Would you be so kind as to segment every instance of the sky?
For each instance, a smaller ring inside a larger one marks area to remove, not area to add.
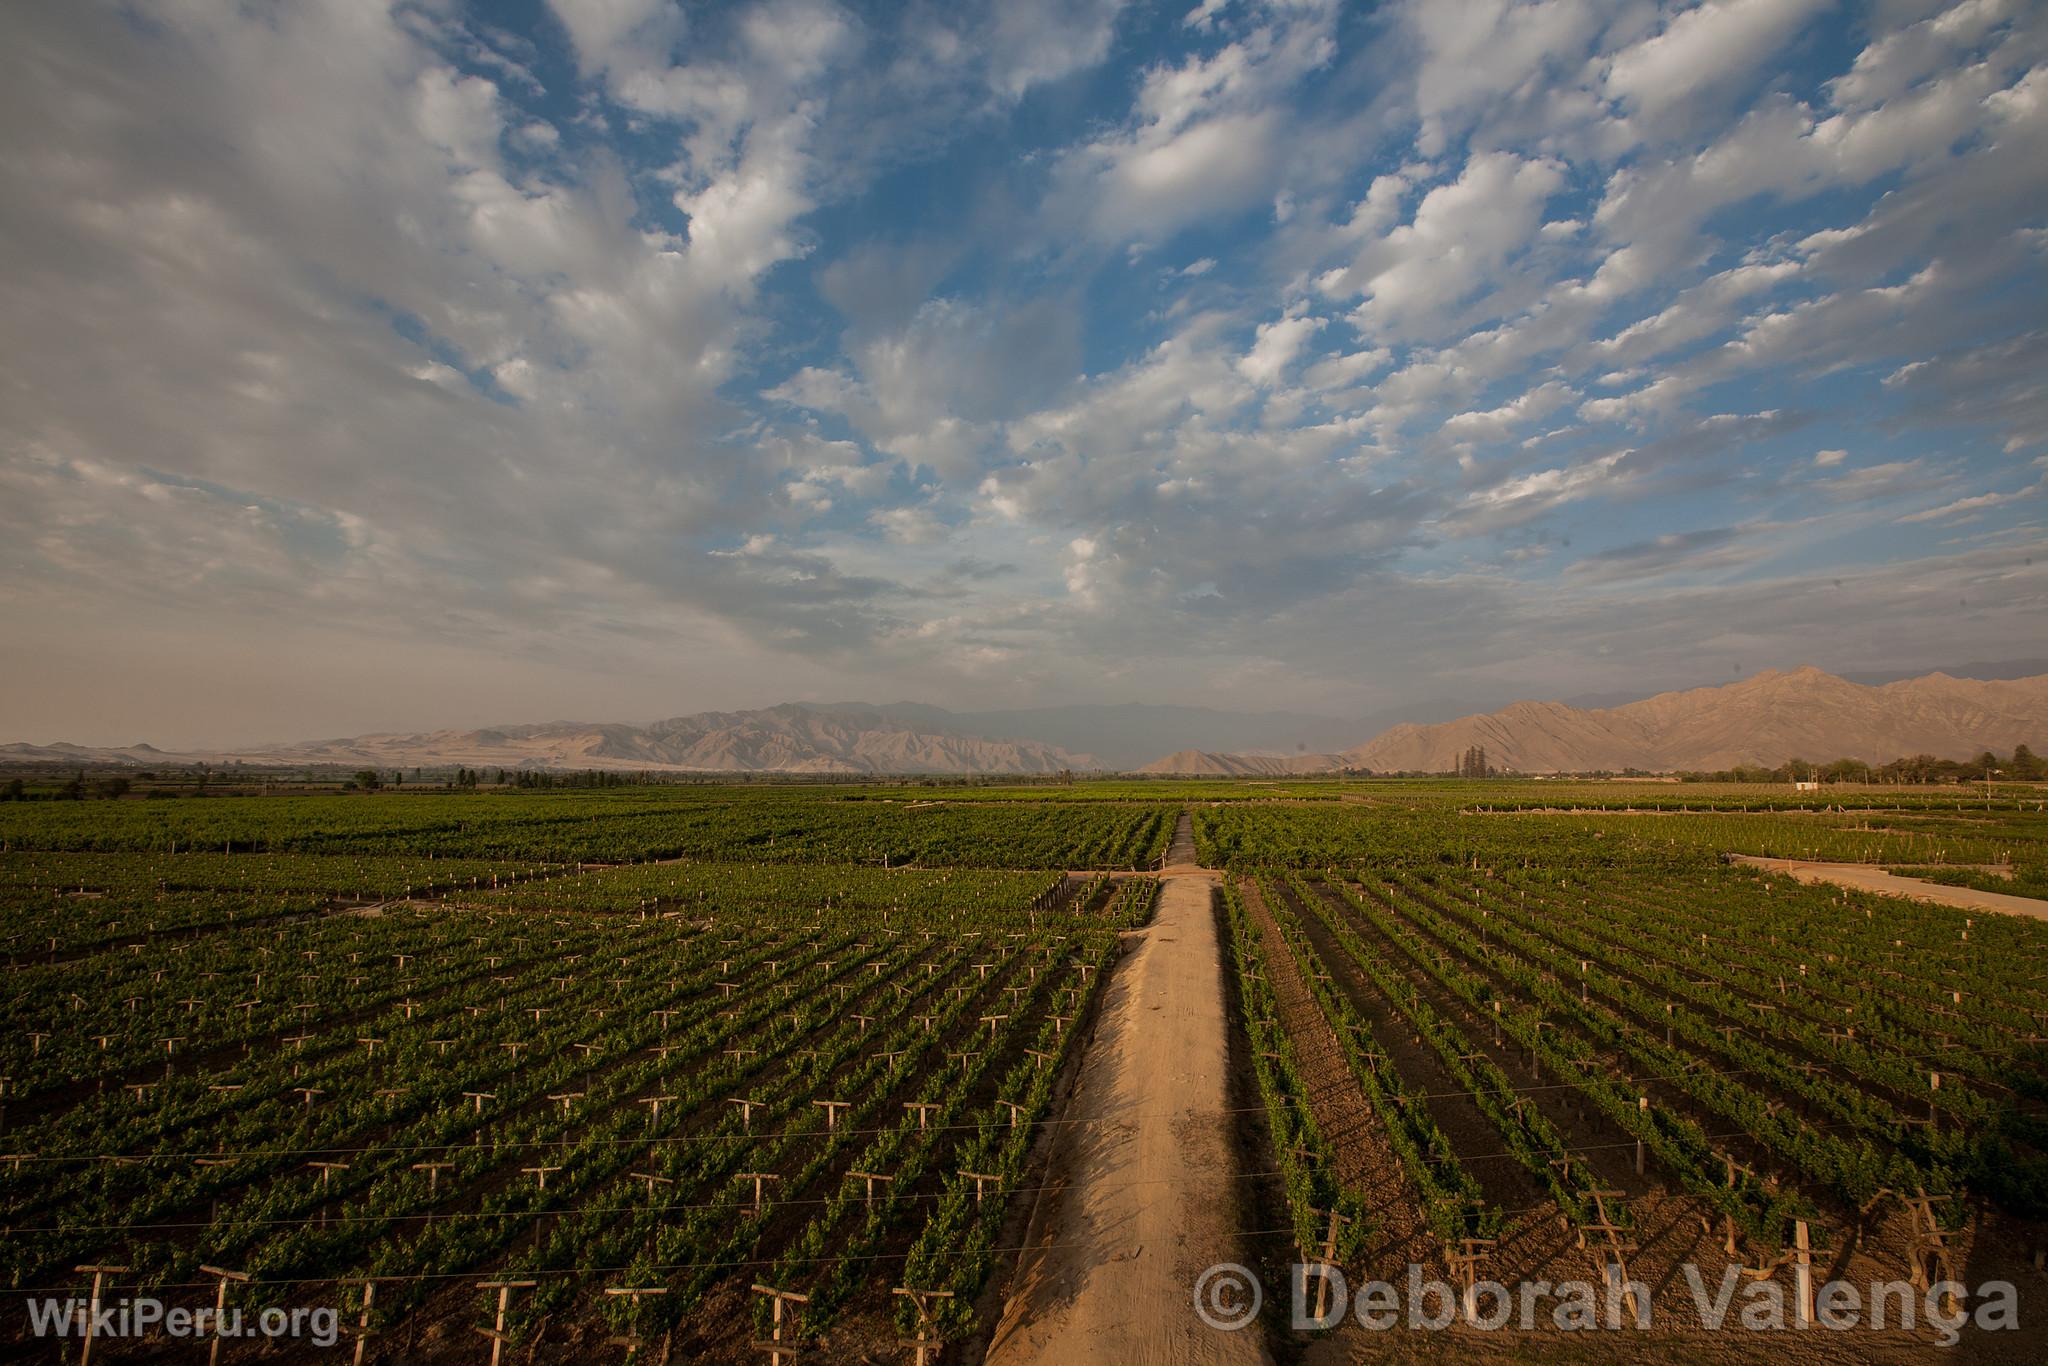
[[[2036,654],[2048,634],[2048,8],[2025,0],[1541,0],[832,3],[828,0],[80,1],[5,7],[0,55],[0,740],[198,745],[551,719],[633,720],[794,700],[915,699],[964,709],[1146,700],[1351,716],[1420,699],[1541,697],[1722,682],[1766,667],[1899,668]]]

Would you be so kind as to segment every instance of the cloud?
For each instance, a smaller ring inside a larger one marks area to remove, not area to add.
[[[1832,7],[1820,3],[1414,0],[1368,14],[1318,0],[1234,0],[1145,15],[1113,0],[856,7],[826,0],[555,0],[544,14],[438,4],[190,0],[133,23],[100,6],[24,7],[0,52],[1,527],[13,547],[0,627],[33,660],[0,683],[0,708],[54,731],[121,713],[119,699],[66,687],[48,658],[82,677],[161,655],[182,680],[142,719],[195,730],[286,714],[258,692],[323,699],[288,735],[473,715],[659,715],[807,690],[985,705],[1138,697],[1355,709],[1457,685],[1619,687],[1586,671],[1684,683],[1778,649],[1871,653],[1880,639],[1975,656],[2048,627],[2023,546],[2048,434],[2038,302],[2048,176],[2048,20],[2012,0]],[[353,672],[346,690],[269,657],[283,639],[307,661],[404,656],[486,681],[417,687]],[[209,688],[209,658],[241,671]]]
[[[1951,520],[1960,516],[1999,506],[2040,492],[2040,485],[2032,488],[2009,492],[1993,492],[1965,497],[1939,506],[1899,517],[1893,520],[1901,524]]]
[[[1733,569],[1745,569],[1774,553],[1773,547],[1762,539],[1770,533],[1770,528],[1715,528],[1669,533],[1584,556],[1573,563],[1567,571],[1567,577],[1603,583],[1638,582],[1680,574],[1694,576]]]
[[[1430,336],[1456,306],[1495,281],[1508,259],[1527,246],[1541,220],[1543,207],[1563,184],[1564,167],[1552,159],[1525,160],[1507,152],[1472,156],[1455,182],[1435,187],[1421,198],[1412,219],[1368,243],[1348,265],[1322,274],[1315,283],[1324,294],[1337,298],[1363,297],[1354,315],[1359,330],[1371,336]]]
[[[1285,371],[1309,340],[1327,324],[1327,319],[1305,315],[1294,315],[1259,325],[1254,345],[1236,365],[1240,372],[1255,384],[1267,387],[1277,384]]]
[[[1831,7],[1830,0],[1706,0],[1680,11],[1659,32],[1613,55],[1606,64],[1604,92],[1652,121],[1719,93],[1754,73],[1765,56],[1781,48],[1818,14]]]

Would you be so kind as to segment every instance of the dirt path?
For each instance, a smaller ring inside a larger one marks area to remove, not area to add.
[[[1270,1361],[1256,1324],[1238,1333],[1212,1330],[1195,1313],[1194,1286],[1210,1265],[1249,1260],[1237,1237],[1243,1191],[1231,1142],[1226,1083],[1227,1044],[1221,957],[1212,902],[1215,875],[1182,862],[1169,866],[1157,918],[1114,973],[1103,1007],[1052,1161],[1049,1192],[1035,1216],[1005,1309],[985,1359],[1000,1366],[1155,1363],[1159,1366],[1237,1366]]]
[[[1729,856],[1733,861],[1790,876],[1803,883],[1826,883],[1884,895],[1904,897],[1963,909],[1992,911],[2048,920],[2048,901],[2008,894],[1942,884],[1892,874],[1875,865],[1816,862],[1735,854]]]

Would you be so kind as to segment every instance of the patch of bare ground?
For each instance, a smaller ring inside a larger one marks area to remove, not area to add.
[[[1733,862],[1791,876],[1802,884],[1822,883],[1889,896],[1900,897],[1970,910],[1983,910],[2048,920],[2048,901],[2033,898],[1936,883],[1893,874],[1876,865],[1821,862],[1732,854],[1725,856]]]
[[[1213,876],[1198,872],[1168,877],[1155,922],[1121,963],[1106,990],[1101,1017],[1055,1149],[1047,1193],[1020,1258],[1013,1291],[985,1358],[1005,1366],[1078,1363],[1247,1364],[1269,1360],[1257,1332],[1218,1333],[1197,1318],[1192,1288],[1206,1267],[1245,1260],[1240,1174],[1230,1138],[1221,958],[1212,903]]]

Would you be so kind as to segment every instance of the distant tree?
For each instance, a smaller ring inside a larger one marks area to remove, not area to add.
[[[128,777],[117,775],[103,780],[99,785],[100,795],[107,799],[117,799],[126,795],[131,790],[131,783]]]
[[[2025,780],[2037,780],[2044,776],[2043,762],[2024,743],[2015,748],[2008,768],[2014,777]]]
[[[1870,765],[1854,758],[1843,758],[1832,762],[1819,770],[1822,780],[1832,783],[1855,782],[1868,781],[1871,775]]]
[[[25,782],[19,777],[15,777],[8,780],[0,790],[0,800],[9,801],[20,801],[25,800]]]
[[[373,769],[364,769],[356,772],[351,779],[355,787],[367,791],[376,791],[382,786],[379,773]]]

